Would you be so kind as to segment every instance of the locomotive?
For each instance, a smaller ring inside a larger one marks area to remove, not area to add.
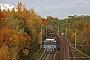
[[[44,51],[48,53],[49,52],[53,53],[54,52],[59,51],[60,47],[60,43],[58,39],[57,34],[55,33],[56,32],[50,29],[46,29],[45,27],[46,38],[47,39],[43,41],[43,48],[46,50]]]
[[[55,52],[57,49],[56,40],[54,39],[45,39],[47,40],[43,41],[43,47],[45,50],[45,52]]]

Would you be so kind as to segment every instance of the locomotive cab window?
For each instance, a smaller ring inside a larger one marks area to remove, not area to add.
[[[47,42],[43,42],[43,45],[47,44],[45,43]]]
[[[53,42],[49,41],[45,43],[47,44],[45,45],[53,45]]]
[[[54,45],[56,45],[56,42],[54,42]]]

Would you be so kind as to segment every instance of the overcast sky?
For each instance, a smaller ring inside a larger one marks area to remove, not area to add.
[[[90,15],[90,0],[0,0],[0,3],[7,3],[11,5],[14,5],[15,7],[19,4],[17,3],[21,1],[23,5],[25,5],[27,9],[34,8],[35,12],[39,15],[45,18],[48,16],[51,16],[56,17],[62,19],[62,18],[66,18],[71,15],[76,15],[74,14],[78,15],[82,14],[86,14]]]

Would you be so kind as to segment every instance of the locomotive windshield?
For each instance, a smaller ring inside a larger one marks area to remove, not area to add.
[[[56,45],[56,42],[54,42],[54,45]]]
[[[45,42],[43,42],[43,45],[45,45]]]
[[[45,39],[47,40],[43,41],[43,45],[56,45],[56,41],[53,39]]]
[[[46,45],[53,45],[53,42],[52,41],[48,41],[47,40]]]

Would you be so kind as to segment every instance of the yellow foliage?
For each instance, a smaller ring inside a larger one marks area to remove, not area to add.
[[[73,38],[75,35],[75,33],[73,31],[71,35]]]
[[[42,22],[46,25],[47,24],[47,20],[45,18],[41,18]]]
[[[19,12],[20,11],[22,10],[22,3],[21,2],[19,3],[18,4],[17,8]]]
[[[3,46],[0,50],[0,59],[3,60],[10,60],[10,55],[8,54],[7,47]]]
[[[17,48],[17,51],[19,51],[19,49],[23,49],[23,47],[25,44],[27,44],[28,41],[27,40],[30,40],[30,37],[26,35],[23,32],[19,32],[19,31],[13,31],[13,30],[12,31],[9,28],[4,28],[0,31],[0,58],[1,60],[8,60],[11,59],[11,60],[16,59],[17,54],[15,55],[15,53],[13,53],[13,51],[12,51],[13,49],[12,48],[16,47]],[[10,49],[7,49],[7,51],[9,51],[10,53],[8,53],[6,51],[5,48],[3,48],[1,49],[1,47],[3,47],[5,45],[6,46]],[[11,54],[12,52],[14,55]],[[10,58],[12,56],[12,58]],[[13,58],[15,56],[15,58]],[[11,50],[8,50],[11,49]],[[15,52],[18,53],[18,52]],[[10,55],[10,56],[9,56]]]
[[[27,50],[23,50],[24,55],[28,55],[29,51],[30,50],[25,49]]]
[[[1,45],[0,46],[2,46],[4,44],[8,45],[9,44],[10,44],[9,38],[10,36],[11,30],[7,28],[3,28],[0,32],[0,41]]]
[[[23,6],[21,2],[19,2],[17,7],[18,11],[16,13],[14,9],[11,10],[13,11],[9,11],[9,10],[8,8],[8,12],[4,10],[4,11],[1,12],[0,10],[0,60],[16,60],[17,58],[18,53],[20,52],[17,52],[24,49],[24,47],[26,47],[30,48],[31,47],[26,45],[30,45],[30,41],[31,39],[30,36],[26,35],[28,34],[23,31],[24,29],[24,27],[29,27],[31,35],[33,39],[32,40],[38,40],[35,38],[37,38],[39,29],[40,28],[42,27],[42,23],[41,25],[42,21],[44,24],[47,24],[47,20],[43,18],[44,19],[39,18],[38,16],[34,11],[34,9],[32,9],[29,11],[27,11],[25,5]],[[28,55],[29,51],[30,50],[25,50],[23,51],[24,55]],[[4,46],[8,47],[7,49],[5,48],[1,48]],[[44,34],[44,31],[42,31],[42,34]],[[39,39],[41,36],[41,31],[40,34]],[[22,28],[22,32],[21,30]],[[24,25],[26,26],[23,26]]]
[[[38,35],[38,44],[40,44],[41,38],[41,31]]]

